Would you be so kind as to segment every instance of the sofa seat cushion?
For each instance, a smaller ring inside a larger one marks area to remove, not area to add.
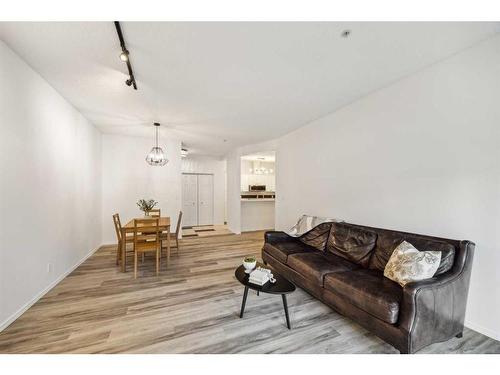
[[[333,292],[343,297],[346,301],[379,319],[391,324],[395,324],[398,320],[400,305],[402,298],[403,288],[398,284],[384,277],[382,272],[377,270],[363,269],[348,272],[336,273],[332,273],[325,275],[324,284],[324,288]]]
[[[316,249],[303,243],[296,239],[292,239],[294,240],[280,242],[272,244],[268,243],[265,243],[263,249],[265,251],[274,258],[281,262],[287,264],[288,256],[292,254],[303,253],[308,253],[317,251]]]
[[[287,265],[306,278],[316,283],[321,286],[323,286],[324,276],[329,273],[336,272],[344,272],[360,268],[359,266],[333,254],[325,254],[317,251],[315,252],[288,255]]]

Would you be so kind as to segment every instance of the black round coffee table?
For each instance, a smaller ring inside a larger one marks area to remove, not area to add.
[[[235,276],[239,282],[245,286],[242,304],[240,314],[241,319],[243,315],[249,288],[250,289],[257,291],[257,296],[260,293],[279,294],[281,295],[285,312],[287,327],[291,329],[287,303],[286,295],[293,292],[296,288],[295,285],[280,275],[273,269],[272,272],[276,281],[275,283],[268,282],[262,286],[250,283],[249,282],[249,274],[245,273],[245,267],[242,265],[235,270]],[[269,267],[257,262],[257,267],[269,268]]]

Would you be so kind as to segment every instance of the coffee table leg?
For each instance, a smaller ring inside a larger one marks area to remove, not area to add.
[[[257,291],[257,296],[259,296],[259,291]]]
[[[249,288],[245,286],[245,288],[243,298],[240,314],[240,318],[244,317],[243,316],[244,311]]]
[[[282,294],[283,305],[284,307],[286,319],[288,329],[292,329],[291,328],[289,317],[288,308],[287,303],[286,294]]]

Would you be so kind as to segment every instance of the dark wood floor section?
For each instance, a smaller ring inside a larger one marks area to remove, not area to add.
[[[249,293],[244,319],[238,317],[243,289],[234,277],[234,270],[245,255],[260,255],[263,239],[263,232],[214,237],[182,239],[181,254],[172,256],[170,268],[166,271],[163,262],[161,276],[155,277],[153,259],[147,259],[140,269],[140,278],[134,281],[132,272],[121,274],[115,264],[115,249],[111,247],[102,248],[46,295],[0,335],[0,353],[272,353],[398,353],[395,349],[350,320],[341,316],[299,289],[288,297],[293,330],[286,329],[281,298],[277,296]],[[463,339],[455,339],[426,348],[420,353],[500,353],[500,343],[466,328]]]

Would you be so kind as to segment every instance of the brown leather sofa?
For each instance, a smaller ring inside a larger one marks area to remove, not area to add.
[[[341,314],[349,317],[395,347],[402,353],[413,353],[430,344],[445,341],[455,336],[462,337],[474,248],[472,241],[460,241],[357,225],[348,223],[324,223],[298,238],[292,237],[283,232],[266,232],[262,255],[263,261],[293,282]],[[404,239],[420,250],[442,251],[441,263],[434,277],[427,280],[408,283],[403,287],[383,276],[384,269],[393,251]]]

